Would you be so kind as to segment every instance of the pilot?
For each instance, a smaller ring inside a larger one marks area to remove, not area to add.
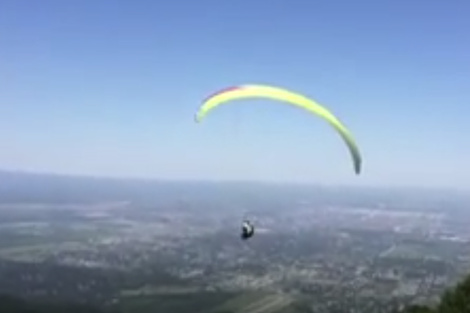
[[[254,235],[254,226],[247,220],[245,220],[242,225],[242,229],[241,238],[244,240],[246,240],[250,238]]]

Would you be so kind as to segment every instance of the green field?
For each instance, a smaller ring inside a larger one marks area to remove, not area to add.
[[[292,297],[284,294],[280,294],[260,292],[241,293],[209,292],[197,292],[193,291],[185,292],[171,288],[164,294],[163,289],[146,289],[144,294],[137,292],[124,292],[118,304],[119,308],[125,312],[137,312],[141,313],[160,312],[189,313],[284,313],[294,312],[288,310],[293,301]]]
[[[213,313],[220,312],[247,313],[280,313],[290,305],[293,300],[290,296],[283,294],[274,294],[258,292],[254,292],[252,293],[242,294],[231,299],[212,311]]]

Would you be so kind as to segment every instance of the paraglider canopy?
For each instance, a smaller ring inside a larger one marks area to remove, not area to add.
[[[351,155],[355,173],[360,175],[361,169],[362,158],[356,143],[351,133],[341,121],[332,113],[326,108],[322,106],[313,100],[302,95],[288,90],[276,87],[263,85],[244,85],[242,86],[225,88],[213,94],[205,99],[195,116],[195,121],[199,122],[213,109],[232,100],[236,100],[250,98],[266,98],[274,100],[281,101],[305,110],[318,116],[330,124],[337,132],[341,137],[347,146]]]

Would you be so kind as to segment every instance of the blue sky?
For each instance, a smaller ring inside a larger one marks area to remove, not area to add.
[[[331,184],[365,184],[469,187],[470,178],[470,43],[468,39],[470,2],[429,0],[285,1],[276,0],[240,1],[201,0],[195,1],[121,1],[117,0],[89,1],[20,1],[8,0],[0,3],[0,168],[65,173],[182,179],[238,179],[280,181],[304,181]],[[273,102],[253,101],[238,102],[214,112],[200,125],[194,123],[193,116],[202,98],[218,89],[244,83],[266,83],[286,87],[310,96],[327,106],[347,124],[356,136],[364,157],[363,175],[355,177],[347,151],[338,136],[322,121],[303,112]]]

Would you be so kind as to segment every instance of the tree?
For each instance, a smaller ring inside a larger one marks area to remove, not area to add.
[[[434,309],[424,306],[411,306],[402,311],[404,313],[470,313],[470,274],[460,283],[457,286],[446,291],[442,297],[440,302],[436,308]]]

